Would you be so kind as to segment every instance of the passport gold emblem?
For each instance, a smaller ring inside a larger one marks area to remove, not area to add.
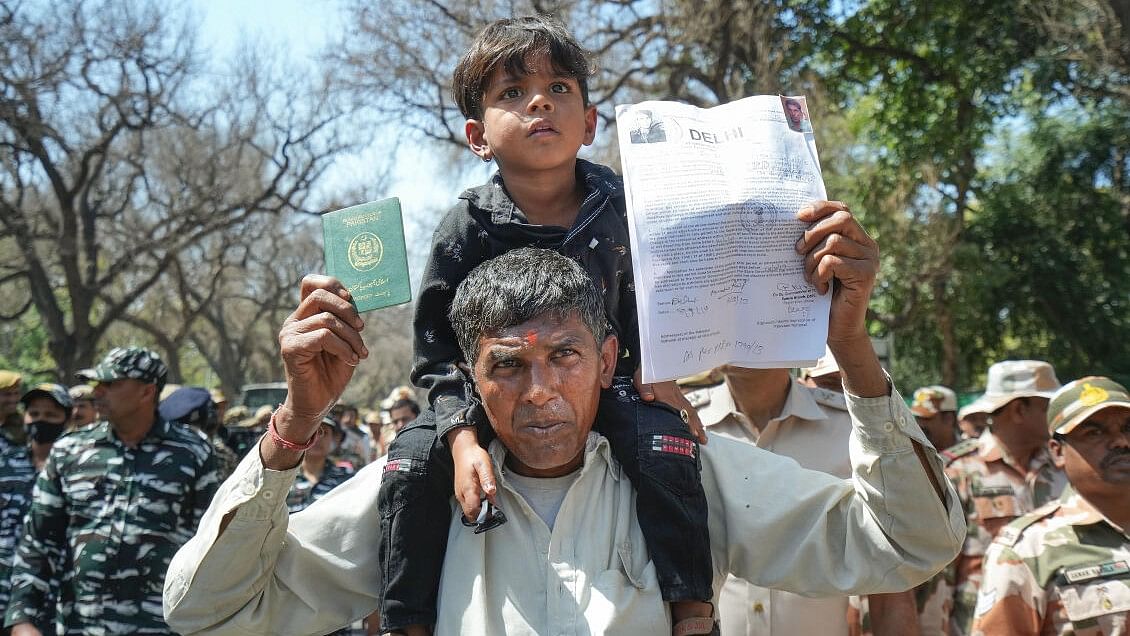
[[[378,236],[370,232],[362,232],[354,237],[350,242],[348,250],[348,259],[351,266],[356,270],[362,272],[372,270],[380,264],[384,250],[382,242]]]

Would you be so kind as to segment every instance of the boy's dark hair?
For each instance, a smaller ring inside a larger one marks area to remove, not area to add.
[[[459,286],[452,303],[449,318],[466,360],[473,365],[478,352],[480,336],[495,334],[508,327],[515,326],[547,313],[563,319],[575,311],[600,345],[609,333],[609,326],[605,317],[602,298],[586,271],[575,261],[552,250],[522,248],[507,252],[476,267]]]
[[[457,65],[454,72],[452,94],[464,117],[471,119],[483,119],[483,94],[494,72],[501,67],[513,75],[526,75],[532,72],[530,62],[543,55],[547,57],[555,72],[576,79],[580,87],[584,106],[589,106],[587,79],[594,71],[588,54],[561,23],[547,15],[496,20],[482,30],[473,41],[470,48]]]

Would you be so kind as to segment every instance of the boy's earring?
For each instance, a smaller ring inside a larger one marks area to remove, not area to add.
[[[491,157],[487,156],[482,156],[481,158],[483,162],[488,163],[491,161]]]

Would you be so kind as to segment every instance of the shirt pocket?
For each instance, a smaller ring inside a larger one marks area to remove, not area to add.
[[[610,568],[597,574],[593,581],[591,597],[585,614],[593,634],[649,634],[670,633],[671,626],[667,622],[665,605],[660,592],[654,564],[648,557],[642,545],[635,546],[630,542],[623,542],[617,546]]]
[[[1065,614],[1071,622],[1076,634],[1125,634],[1130,624],[1130,574],[1125,574],[1119,577],[1100,578],[1064,587],[1061,591],[1061,600]]]

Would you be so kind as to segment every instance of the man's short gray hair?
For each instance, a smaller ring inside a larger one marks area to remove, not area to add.
[[[551,250],[528,248],[521,248],[503,254],[476,267],[458,287],[449,314],[450,321],[466,360],[473,365],[477,357],[479,340],[482,335],[494,335],[506,328],[521,324],[544,314],[551,314],[561,319],[576,313],[600,345],[610,330],[604,314],[603,301],[586,271],[575,261]]]

